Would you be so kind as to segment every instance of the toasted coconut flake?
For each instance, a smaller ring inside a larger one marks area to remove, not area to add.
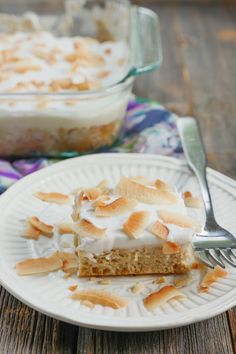
[[[87,300],[91,302],[92,304],[110,307],[114,309],[118,309],[124,307],[126,307],[128,303],[126,299],[122,298],[117,295],[112,294],[104,291],[101,291],[92,289],[90,290],[85,290],[78,292],[72,294],[72,299],[75,300]]]
[[[59,255],[59,252],[55,252],[51,257],[45,258],[44,257],[40,258],[27,259],[23,261],[16,264],[16,271],[18,275],[28,275],[44,273],[52,272],[57,270],[61,268],[63,264],[63,263]]]
[[[92,205],[94,208],[102,206],[105,206],[107,203],[105,201],[98,199],[99,200],[95,200],[92,204]]]
[[[178,244],[174,242],[167,241],[163,243],[162,248],[162,253],[165,254],[169,255],[170,254],[175,254],[179,253],[181,248]]]
[[[160,290],[150,294],[144,299],[144,306],[150,311],[154,310],[155,308],[164,304],[168,301],[174,298],[180,297],[184,297],[184,294],[183,294],[177,289],[173,286],[171,285],[167,285],[163,287]]]
[[[63,279],[67,279],[73,275],[74,274],[74,270],[73,272],[68,272],[63,275]]]
[[[186,207],[193,208],[200,208],[202,204],[201,199],[198,197],[194,197],[190,191],[187,191],[183,193],[183,197],[184,201]]]
[[[194,279],[190,276],[188,275],[184,275],[179,277],[173,280],[173,284],[174,284],[176,288],[180,288],[185,287],[185,286],[190,284],[193,280]]]
[[[138,282],[132,286],[131,289],[132,293],[137,294],[139,294],[144,288],[145,290],[145,287],[143,283],[139,282]]]
[[[191,269],[194,270],[204,270],[206,269],[206,265],[202,263],[197,262],[193,262],[191,265]]]
[[[23,231],[21,236],[27,239],[29,239],[38,240],[38,239],[40,235],[40,231],[34,227],[30,224],[27,224],[27,226],[24,231]]]
[[[74,238],[73,241],[75,250],[78,246],[79,242],[79,236],[75,234],[74,233]],[[76,249],[75,254],[77,251]]]
[[[107,179],[105,179],[103,180],[95,187],[100,189],[102,194],[104,194],[104,195],[109,193],[110,192],[109,183]]]
[[[88,300],[83,300],[79,302],[82,304],[80,305],[83,305],[87,307],[92,309],[92,307],[93,309],[95,305],[90,301]]]
[[[57,225],[59,234],[61,235],[68,234],[72,234],[74,233],[73,228],[73,224],[71,223],[61,222],[63,223],[60,223]]]
[[[129,199],[121,197],[108,204],[101,206],[97,206],[95,209],[95,216],[104,217],[110,217],[120,215],[125,213],[131,210],[136,207],[137,203],[137,201],[133,199]]]
[[[70,199],[69,200],[69,196],[61,193],[52,192],[52,193],[37,192],[35,195],[37,198],[41,200],[49,203],[64,204],[68,203]]]
[[[112,49],[110,48],[106,48],[105,51],[106,54],[109,55],[112,53]]]
[[[132,176],[130,179],[133,181],[143,185],[149,185],[151,184],[149,180],[145,177],[141,176]]]
[[[74,284],[76,285],[72,285],[68,287],[69,290],[73,292],[78,288],[78,285]]]
[[[82,203],[83,191],[80,191],[75,197],[74,201],[73,210],[72,214],[71,215],[73,221],[75,222],[79,220],[80,216],[80,208]]]
[[[106,78],[107,77],[111,75],[111,71],[100,71],[102,72],[98,72],[96,76],[98,79]]]
[[[172,189],[170,185],[164,181],[159,179],[156,179],[153,184],[154,184],[155,187],[160,190],[172,191]]]
[[[98,206],[103,206],[107,204],[109,203],[107,202],[111,200],[111,197],[107,195],[101,195],[97,200],[93,201],[92,206],[96,208]]]
[[[166,279],[165,277],[161,277],[152,281],[152,284],[161,284],[165,283]]]
[[[41,67],[37,65],[30,63],[18,63],[20,64],[16,64],[14,68],[13,68],[16,73],[21,74],[25,73],[29,71],[40,71],[41,69]]]
[[[84,91],[93,89],[97,89],[100,88],[101,85],[99,81],[93,80],[95,81],[88,81],[88,80],[81,83],[77,83],[75,86],[76,89],[79,90]]]
[[[86,200],[92,201],[95,200],[102,194],[101,189],[97,188],[87,188],[89,189],[84,189],[83,194],[83,198],[81,199]]]
[[[105,236],[106,232],[106,228],[100,228],[95,225],[90,221],[87,219],[82,219],[79,223],[74,225],[73,228],[74,232],[80,236],[81,237],[89,237],[95,239],[101,239]]]
[[[183,198],[187,198],[192,197],[192,193],[189,191],[185,191],[183,194]]]
[[[152,188],[136,182],[131,179],[124,177],[122,177],[120,181],[116,187],[116,193],[124,197],[133,198],[141,202],[148,204],[176,204],[178,200],[176,195],[168,191],[164,190],[159,190],[155,188]]]
[[[157,221],[151,225],[148,229],[148,230],[156,236],[164,240],[166,240],[168,236],[169,232],[169,231],[168,227],[158,221]]]
[[[144,230],[148,225],[150,217],[150,213],[147,211],[138,211],[131,214],[128,219],[124,224],[123,226],[124,232],[130,237],[128,238],[133,238],[135,239],[141,236]]]
[[[50,89],[54,92],[55,92],[62,89],[64,90],[71,89],[75,89],[75,88],[71,79],[67,78],[64,79],[54,80],[53,79],[50,83]]]
[[[35,228],[39,230],[41,234],[47,237],[51,238],[53,235],[53,226],[47,224],[42,222],[37,216],[33,216],[28,219],[28,223]]]
[[[63,263],[62,265],[62,269],[65,273],[69,272],[70,273],[74,273],[78,268],[78,264],[79,260],[77,256],[75,254],[67,252],[60,252],[58,253]]]
[[[117,65],[121,66],[125,64],[125,58],[121,58],[117,60]]]
[[[196,224],[193,219],[192,220],[189,216],[178,213],[166,211],[167,210],[160,210],[158,213],[163,222],[167,224],[173,224],[183,228],[195,228],[196,226]]]
[[[76,61],[78,57],[79,56],[75,53],[71,53],[64,56],[64,58],[65,60],[71,63],[77,62]]]
[[[43,81],[37,80],[31,80],[31,84],[36,87],[38,88],[42,88],[45,84]]]
[[[105,278],[100,280],[99,279],[98,284],[103,285],[108,285],[112,283],[112,280],[108,278]]]
[[[212,270],[208,271],[202,280],[199,286],[200,293],[201,292],[207,292],[210,286],[219,279],[227,276],[228,274],[229,273],[221,268],[222,267],[217,266]]]

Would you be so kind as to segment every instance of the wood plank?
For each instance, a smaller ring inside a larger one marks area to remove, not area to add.
[[[0,300],[2,304],[1,310],[0,325],[3,330],[0,340],[0,353],[47,354],[70,354],[74,353],[87,354],[103,353],[106,354],[136,353],[143,354],[156,353],[165,354],[167,347],[170,354],[176,354],[176,348],[178,348],[178,353],[188,353],[190,347],[193,354],[198,353],[212,353],[213,348],[215,353],[228,354],[233,352],[230,346],[230,335],[228,328],[226,315],[224,314],[208,321],[181,328],[166,331],[142,333],[121,333],[98,331],[90,329],[80,328],[54,320],[35,311],[22,304],[2,289],[0,295]],[[221,339],[216,341],[215,338]]]
[[[76,347],[76,343],[78,327],[71,325],[52,319],[33,310],[16,299],[1,287],[0,292],[0,301],[1,305],[0,310],[0,326],[1,330],[0,343],[0,353],[23,354],[72,354]]]
[[[211,167],[216,168],[232,177],[236,176],[235,152],[236,146],[236,118],[236,102],[234,98],[236,90],[236,81],[231,79],[236,76],[236,67],[234,63],[234,57],[236,41],[232,34],[236,33],[235,19],[236,15],[236,7],[210,7],[205,8],[192,6],[172,7],[150,6],[159,14],[161,21],[164,61],[160,72],[150,74],[145,77],[140,77],[135,86],[135,91],[138,95],[148,97],[161,102],[169,109],[180,115],[193,115],[198,118],[202,129]],[[231,33],[231,40],[219,39],[222,31]]]
[[[93,329],[89,329],[80,327],[78,332],[77,343],[77,349],[75,352],[75,353],[80,354],[90,354],[103,353],[103,348],[97,348],[96,342],[95,338],[97,331]]]
[[[236,308],[232,308],[234,309],[230,309],[227,313],[229,323],[230,327],[231,336],[233,348],[234,353],[236,353]]]
[[[209,165],[232,177],[236,177],[236,158],[235,154],[236,144],[236,106],[235,102],[236,82],[231,78],[236,77],[236,70],[234,56],[236,42],[234,36],[230,38],[219,36],[221,32],[235,33],[236,25],[235,27],[236,8],[218,7],[210,7],[206,8],[198,7],[182,7],[177,9],[177,18],[175,28],[175,36],[183,40],[179,42],[182,52],[182,67],[187,67],[189,81],[188,86],[191,98],[190,112],[199,119],[208,153]],[[235,338],[236,308],[228,312],[228,317],[233,346],[235,351]]]
[[[235,30],[236,7],[231,9],[226,7],[209,7],[204,9],[200,7],[182,7],[178,14],[179,25],[183,38],[189,38],[189,44],[182,48],[185,62],[188,68],[191,82],[192,106],[193,115],[198,118],[203,132],[205,144],[209,156],[218,156],[218,158],[210,161],[210,165],[223,171],[229,173],[232,177],[236,176],[235,154],[236,148],[236,100],[235,102],[236,81],[231,79],[236,76],[236,69],[234,57],[236,46],[236,40],[226,42],[219,39],[219,33],[228,29]]]
[[[160,18],[163,53],[163,64],[160,71],[153,72],[137,78],[135,85],[135,93],[140,96],[156,100],[164,104],[169,108],[177,110],[183,114],[189,114],[191,107],[191,98],[189,94],[188,82],[188,78],[186,74],[186,68],[183,59],[181,49],[178,42],[180,40],[176,31],[176,8],[172,6],[158,7],[154,7],[150,7],[157,12]]]
[[[170,330],[142,333],[125,333],[113,332],[95,331],[94,340],[94,347],[90,346],[88,351],[84,351],[84,347],[83,345],[81,353],[98,354],[96,353],[111,354],[165,354],[175,354],[179,353],[184,354],[190,354],[188,353],[198,354],[202,353],[207,354],[229,354],[233,353],[230,340],[230,332],[229,334],[226,314],[222,315],[205,322]],[[93,336],[93,330],[86,330],[87,337]],[[82,339],[84,342],[85,332]]]

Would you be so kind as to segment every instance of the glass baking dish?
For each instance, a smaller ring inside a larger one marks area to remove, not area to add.
[[[121,128],[132,89],[135,76],[156,69],[161,65],[162,57],[158,16],[153,11],[132,5],[127,1],[106,0],[102,1],[92,0],[70,0],[65,2],[65,13],[54,15],[37,13],[17,14],[0,14],[0,33],[46,31],[58,36],[70,37],[77,36],[96,38],[101,43],[119,42],[123,41],[127,47],[128,66],[124,75],[117,80],[101,88],[84,91],[51,92],[47,91],[34,92],[27,90],[20,92],[0,92],[0,156],[25,156],[41,154],[47,156],[73,155],[73,154],[90,152],[113,143],[117,137]]]

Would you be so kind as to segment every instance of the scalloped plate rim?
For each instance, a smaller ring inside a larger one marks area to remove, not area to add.
[[[98,318],[86,320],[82,319],[75,320],[66,316],[55,309],[50,310],[50,308],[42,308],[42,304],[37,305],[37,301],[31,301],[27,299],[12,288],[4,277],[0,267],[0,284],[11,294],[25,304],[38,311],[53,318],[69,323],[89,328],[93,328],[114,331],[152,331],[179,327],[208,319],[220,314],[229,309],[236,304],[236,296],[234,301],[233,295],[236,294],[236,289],[231,291],[226,295],[227,301],[215,311],[206,312],[203,314],[196,314],[185,319],[184,315],[179,319],[170,323],[167,318],[166,324],[158,324],[158,318],[146,318],[149,324],[138,323],[131,319],[124,319],[124,323],[115,323],[116,318],[111,318],[103,317],[100,324]],[[68,165],[75,165],[83,160],[87,160],[91,162],[95,160],[96,162],[111,159],[111,164],[114,164],[114,159],[135,163],[139,160],[145,159],[145,162],[150,161],[150,164],[160,162],[163,166],[163,163],[172,164],[173,171],[173,164],[189,173],[189,170],[185,162],[172,157],[151,154],[125,153],[105,153],[103,154],[96,154],[85,156],[77,157],[62,161],[26,176],[8,189],[0,198],[0,210],[3,208],[6,202],[14,193],[27,186],[32,182],[36,182],[51,175],[54,171],[55,174],[62,170],[63,166]],[[231,194],[236,194],[236,181],[208,167],[209,177],[221,182],[225,190]],[[125,325],[125,321],[132,323]],[[1,250],[0,252],[0,262],[1,261]]]

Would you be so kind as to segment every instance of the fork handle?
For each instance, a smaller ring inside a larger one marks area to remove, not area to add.
[[[196,119],[191,117],[177,118],[177,124],[183,148],[187,162],[190,167],[195,174],[199,182],[202,193],[206,215],[206,226],[208,230],[217,228],[217,222],[216,224],[213,208],[209,187],[206,176],[206,172],[207,160],[202,138],[200,131],[199,126]]]

